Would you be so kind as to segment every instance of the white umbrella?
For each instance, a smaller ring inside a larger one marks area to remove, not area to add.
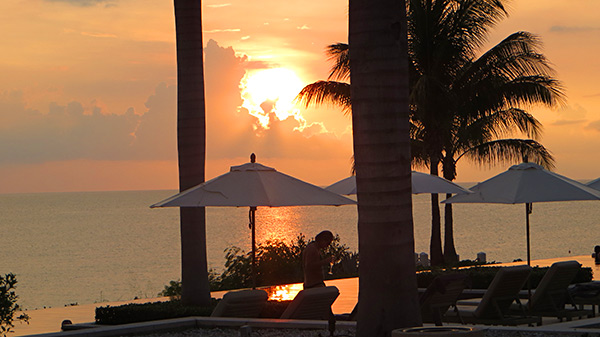
[[[594,180],[587,183],[586,185],[593,188],[597,190],[600,190],[600,178],[598,178]]]
[[[443,193],[454,194],[471,193],[470,191],[452,182],[441,177],[415,171],[411,171],[412,191],[413,194],[426,193]],[[340,194],[348,195],[352,194],[356,194],[356,180],[355,175],[341,180],[327,187],[326,190]]]
[[[455,195],[442,203],[479,203],[526,204],[527,255],[528,265],[530,262],[529,215],[532,211],[531,203],[538,202],[592,200],[600,200],[600,191],[563,176],[549,171],[534,163],[523,163],[511,167],[506,171],[478,184],[471,188],[472,194]]]
[[[254,153],[250,163],[231,167],[229,172],[191,188],[150,206],[151,208],[160,207],[193,207],[216,206],[250,206],[250,227],[252,231],[252,266],[254,271],[255,263],[255,207],[262,206],[276,207],[283,206],[325,205],[332,205],[336,206],[357,203],[355,201],[277,171],[273,168],[256,163]]]

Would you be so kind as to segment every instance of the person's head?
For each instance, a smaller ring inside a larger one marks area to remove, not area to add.
[[[316,235],[315,240],[316,243],[319,248],[324,248],[330,245],[333,240],[334,237],[331,231],[325,230]]]

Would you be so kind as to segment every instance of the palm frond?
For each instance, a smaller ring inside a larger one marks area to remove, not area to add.
[[[459,155],[456,160],[457,161],[463,156],[471,160],[481,166],[486,166],[490,167],[494,165],[511,163],[513,164],[522,162],[523,158],[527,156],[529,161],[537,163],[545,168],[550,170],[555,167],[555,162],[553,157],[549,151],[541,144],[535,140],[527,139],[503,139],[485,143],[478,146],[474,147]]]
[[[304,87],[296,97],[295,101],[300,103],[307,107],[314,105],[318,105],[326,103],[342,107],[345,114],[349,114],[351,110],[350,89],[350,84],[342,82],[330,81],[318,81]]]
[[[333,62],[333,65],[328,76],[328,80],[346,81],[350,79],[350,69],[349,48],[347,43],[337,43],[328,46],[326,53],[328,56],[328,61]]]

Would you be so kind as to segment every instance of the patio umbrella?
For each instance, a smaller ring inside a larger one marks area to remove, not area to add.
[[[249,226],[252,231],[252,256],[253,282],[255,282],[255,212],[257,207],[261,206],[276,207],[285,206],[330,205],[336,206],[356,203],[355,201],[277,171],[273,168],[265,166],[255,162],[255,155],[252,154],[250,163],[231,167],[229,172],[191,188],[150,206],[151,208],[160,207],[189,207],[222,206],[249,207]]]
[[[452,182],[441,177],[415,171],[411,171],[412,191],[413,194],[426,193],[443,193],[454,194],[471,193],[470,191]],[[326,190],[340,194],[348,195],[352,194],[356,194],[356,180],[355,175],[341,180],[325,188]]]
[[[587,183],[586,185],[593,188],[597,190],[600,190],[600,178],[598,178],[594,180]]]
[[[530,263],[529,215],[532,211],[532,203],[539,202],[590,200],[600,200],[600,191],[594,189],[576,181],[544,169],[538,164],[528,162],[512,166],[506,171],[478,184],[471,188],[472,194],[455,195],[442,203],[486,203],[519,204],[524,203],[526,207],[527,257],[528,266]]]

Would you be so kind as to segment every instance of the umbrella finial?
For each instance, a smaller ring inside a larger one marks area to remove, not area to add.
[[[250,161],[251,163],[255,163],[256,161],[256,156],[253,152],[250,156]]]

